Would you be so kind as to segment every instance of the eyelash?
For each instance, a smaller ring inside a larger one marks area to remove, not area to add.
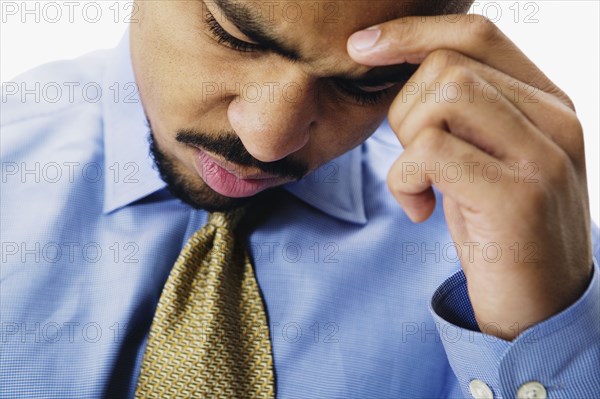
[[[380,91],[372,92],[367,92],[363,91],[340,79],[335,79],[334,82],[337,88],[342,91],[347,95],[348,95],[361,106],[372,106],[376,105],[383,99],[385,95],[391,89],[385,89]]]
[[[212,33],[219,43],[227,46],[234,50],[241,52],[255,52],[260,50],[264,50],[261,46],[243,41],[236,38],[231,35],[225,31],[221,25],[219,24],[211,13],[206,13],[206,23],[208,26],[211,33]]]
[[[219,44],[223,45],[237,51],[247,53],[261,51],[265,49],[259,45],[246,42],[236,38],[224,30],[211,13],[206,13],[205,21],[208,26],[210,31]],[[335,86],[346,95],[351,97],[355,102],[361,106],[374,106],[380,102],[389,89],[373,92],[365,92],[357,88],[354,88],[349,84],[340,79],[334,79]]]

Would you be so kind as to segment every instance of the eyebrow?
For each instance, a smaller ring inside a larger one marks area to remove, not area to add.
[[[275,37],[272,30],[268,30],[265,25],[250,7],[240,2],[236,2],[229,0],[211,0],[223,13],[226,18],[230,20],[240,31],[250,39],[262,47],[280,55],[285,58],[292,61],[307,61],[300,53],[297,49]]]
[[[291,45],[281,41],[253,11],[252,8],[241,2],[230,0],[211,0],[205,3],[211,3],[215,4],[227,19],[232,23],[245,35],[251,40],[260,46],[281,56],[291,61],[309,63],[309,59],[301,55],[299,51]],[[419,65],[405,63],[402,64],[373,68],[359,78],[342,74],[332,77],[336,79],[341,79],[356,85],[368,87],[375,87],[390,83],[405,83],[416,70]]]

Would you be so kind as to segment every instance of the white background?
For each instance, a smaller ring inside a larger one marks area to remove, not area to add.
[[[599,167],[599,111],[600,107],[599,58],[599,16],[600,10],[598,1],[564,1],[476,1],[471,11],[485,15],[496,22],[501,28],[544,72],[573,99],[585,130],[588,176],[592,216],[595,221],[600,221]],[[10,81],[14,76],[39,64],[58,59],[73,58],[95,49],[114,47],[125,31],[132,6],[130,1],[103,0],[99,1],[17,1],[0,0],[0,58],[1,62],[0,77],[1,82]]]

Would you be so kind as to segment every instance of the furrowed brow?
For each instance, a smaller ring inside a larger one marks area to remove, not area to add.
[[[254,42],[264,48],[292,61],[300,61],[304,60],[299,51],[292,46],[278,39],[260,17],[255,10],[242,2],[227,0],[212,0],[206,3],[214,3],[228,20],[233,24],[245,35]]]
[[[287,59],[296,62],[310,63],[311,59],[305,57],[295,48],[290,44],[284,42],[275,36],[274,32],[262,18],[257,10],[241,1],[231,0],[209,0],[204,2],[207,7],[211,4],[219,9],[209,8],[211,12],[219,12],[234,25],[241,32],[258,45]],[[405,63],[397,65],[373,68],[361,77],[342,75],[332,76],[361,86],[374,87],[390,83],[405,83],[417,69],[419,65]]]

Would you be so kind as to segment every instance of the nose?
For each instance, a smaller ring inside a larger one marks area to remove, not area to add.
[[[308,143],[311,131],[317,121],[317,109],[314,93],[315,82],[303,73],[297,73],[287,69],[280,78],[275,77],[269,82],[261,83],[247,83],[240,90],[237,98],[233,99],[228,108],[228,116],[230,124],[241,140],[248,152],[259,161],[266,162],[271,162],[279,160],[301,149]]]

